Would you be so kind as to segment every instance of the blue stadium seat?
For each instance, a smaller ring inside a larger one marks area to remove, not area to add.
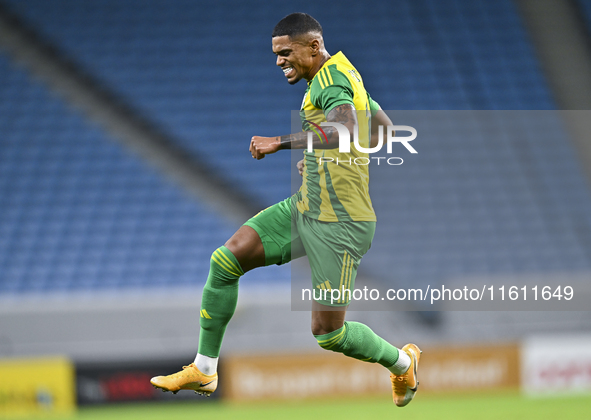
[[[214,214],[205,206],[192,199],[122,147],[78,113],[70,108],[22,70],[11,65],[6,56],[0,54],[0,102],[3,106],[0,118],[0,210],[0,295],[19,295],[23,293],[54,293],[108,289],[121,290],[132,287],[146,288],[199,286],[204,283],[208,272],[210,253],[232,234],[232,226]],[[288,278],[289,273],[270,270],[258,273],[253,277],[262,282]]]

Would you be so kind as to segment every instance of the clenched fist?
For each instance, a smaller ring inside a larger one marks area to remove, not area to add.
[[[278,137],[266,137],[254,136],[251,140],[249,149],[253,157],[258,160],[264,158],[266,154],[271,154],[277,152],[280,148],[280,141]]]
[[[300,176],[303,176],[304,164],[304,159],[301,160],[296,163],[296,167],[298,171]]]

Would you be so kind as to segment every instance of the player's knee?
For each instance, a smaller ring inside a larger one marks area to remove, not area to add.
[[[342,328],[343,324],[339,322],[335,322],[331,320],[329,323],[324,320],[320,319],[312,319],[311,330],[313,335],[316,336],[328,334]]]
[[[327,334],[331,333],[340,329],[343,327],[345,320],[345,311],[336,311],[331,308],[318,304],[315,303],[312,313],[311,322],[311,328],[312,332],[315,336]]]
[[[250,227],[246,226],[242,226],[224,245],[235,257],[239,262],[244,272],[250,271],[252,269],[266,265],[265,264],[265,256],[264,247],[258,233]]]
[[[240,236],[235,234],[226,241],[224,245],[227,248],[234,254],[240,254],[245,250],[247,246],[247,242],[244,238]]]
[[[331,331],[327,331],[327,329],[321,324],[323,323],[315,322],[313,320],[311,328],[312,333],[314,336],[323,335],[328,333]]]

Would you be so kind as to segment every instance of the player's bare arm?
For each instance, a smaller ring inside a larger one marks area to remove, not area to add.
[[[308,131],[301,132],[275,137],[264,137],[256,136],[252,137],[250,145],[250,151],[254,159],[263,159],[267,154],[271,154],[283,149],[303,149],[307,147],[308,141]],[[352,104],[343,104],[335,107],[326,116],[327,122],[336,122],[344,125],[351,133],[357,122],[357,114]],[[322,128],[326,137],[319,133],[312,132],[313,149],[331,149],[338,148],[339,144],[339,136],[337,128],[328,126]]]
[[[378,143],[379,129],[380,126],[394,125],[386,113],[380,108],[379,110],[372,118],[371,147],[376,147]],[[304,159],[297,162],[296,167],[300,176],[304,175],[303,174],[304,166]]]
[[[372,148],[378,146],[379,134],[379,127],[381,126],[386,127],[393,124],[393,123],[386,113],[380,108],[372,118],[371,121],[371,141],[370,145]]]

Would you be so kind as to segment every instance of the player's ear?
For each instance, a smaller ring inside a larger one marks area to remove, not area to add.
[[[312,56],[314,56],[318,54],[320,50],[321,43],[320,43],[319,39],[315,38],[312,38],[310,41],[308,46],[310,50]]]

